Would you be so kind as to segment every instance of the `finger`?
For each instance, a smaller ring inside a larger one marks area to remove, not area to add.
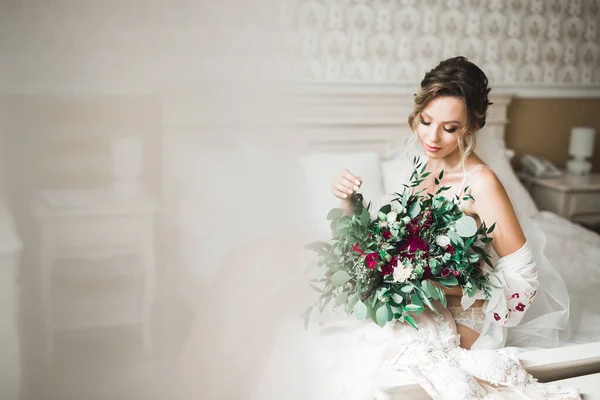
[[[344,177],[340,177],[337,181],[339,184],[343,185],[346,189],[352,191],[350,192],[354,192],[359,190],[359,186],[355,182],[348,179]]]
[[[351,194],[354,192],[353,188],[345,185],[338,182],[334,182],[333,184],[333,188],[338,191],[342,193],[350,195]]]
[[[346,170],[343,171],[345,172],[341,175],[345,178],[350,181],[354,185],[360,186],[361,182],[358,177]]]
[[[336,189],[334,189],[333,192],[334,196],[340,199],[347,199],[349,195],[346,193],[340,191]]]

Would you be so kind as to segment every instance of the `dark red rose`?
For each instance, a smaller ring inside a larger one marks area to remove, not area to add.
[[[458,277],[460,273],[458,272],[460,271],[456,270],[454,272],[454,276],[457,277]]]
[[[382,268],[382,275],[385,276],[393,274],[394,268],[393,264],[391,262],[387,264],[385,264]]]
[[[449,244],[445,246],[445,250],[446,252],[452,254],[450,255],[454,255],[455,254],[455,250],[453,246],[450,244]]]
[[[519,293],[515,293],[510,297],[513,298],[519,298]]]
[[[494,319],[497,321],[499,321],[501,318],[498,313],[494,313]]]
[[[523,312],[525,309],[525,305],[522,303],[520,303],[514,308],[518,311]]]
[[[418,234],[420,230],[417,222],[414,221],[414,218],[407,226],[407,232],[411,235],[418,235]]]
[[[376,253],[372,252],[372,253],[367,254],[365,258],[365,263],[368,268],[372,269],[376,268],[379,260],[379,255]]]
[[[386,231],[382,232],[382,235],[384,239],[389,240],[392,236],[391,232],[389,231]]]
[[[428,251],[429,247],[428,243],[419,236],[409,236],[402,240],[399,245],[397,249],[401,252],[415,253],[418,249],[424,252]]]
[[[424,271],[422,279],[430,279],[433,275],[429,266],[428,266],[424,268]]]
[[[441,272],[441,276],[444,277],[446,277],[450,275],[452,271],[449,268],[445,267],[446,268],[442,268]]]

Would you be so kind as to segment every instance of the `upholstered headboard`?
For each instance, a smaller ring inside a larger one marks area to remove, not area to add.
[[[247,210],[239,208],[236,198],[247,189],[243,184],[250,183],[250,190],[258,194],[257,207],[266,207],[267,201],[274,205],[289,204],[297,195],[304,196],[303,211],[310,213],[303,222],[306,229],[327,233],[328,225],[325,217],[329,209],[340,204],[331,194],[331,182],[336,172],[345,167],[358,173],[366,180],[362,190],[366,197],[378,199],[396,183],[398,172],[406,169],[397,167],[397,156],[412,133],[406,120],[412,109],[412,94],[368,91],[358,88],[337,90],[314,87],[295,94],[290,101],[290,118],[282,125],[273,124],[269,113],[262,114],[263,120],[231,123],[227,112],[197,95],[162,96],[163,161],[163,217],[174,241],[182,250],[186,264],[195,269],[207,264],[218,265],[217,260],[208,260],[206,255],[216,255],[220,252],[202,250],[200,243],[207,243],[218,231],[231,229],[223,221],[247,221]],[[481,134],[503,139],[507,121],[506,112],[510,96],[493,97],[485,130]],[[232,106],[237,112],[252,106],[245,101]],[[210,112],[211,107],[222,111],[220,116]],[[262,167],[278,171],[265,174]],[[236,189],[235,196],[228,192]],[[232,111],[232,118],[239,116]],[[227,100],[221,105],[227,108]]]
[[[331,151],[378,150],[385,158],[393,146],[404,143],[412,133],[409,129],[407,119],[412,111],[413,94],[382,91],[376,92],[358,88],[335,91],[318,87],[313,87],[306,90],[298,100],[301,105],[299,123],[301,130],[305,136],[310,149]],[[489,109],[486,127],[482,130],[481,135],[492,135],[504,141],[507,119],[507,109],[513,97],[505,95],[490,97],[493,104]]]

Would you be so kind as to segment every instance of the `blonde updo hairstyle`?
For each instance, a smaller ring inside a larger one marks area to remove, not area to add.
[[[464,167],[465,161],[475,148],[476,142],[476,133],[485,126],[488,106],[492,104],[488,99],[488,94],[491,90],[488,86],[488,79],[482,70],[464,57],[458,56],[443,61],[437,66],[426,74],[414,96],[413,110],[408,119],[409,126],[415,134],[411,140],[414,144],[416,140],[416,130],[419,123],[420,114],[430,101],[440,96],[449,96],[462,98],[465,104],[467,120],[459,134],[458,143],[460,154],[460,164]]]

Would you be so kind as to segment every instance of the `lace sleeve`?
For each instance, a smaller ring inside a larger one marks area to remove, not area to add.
[[[494,269],[490,269],[488,274],[492,287],[489,299],[483,310],[486,315],[486,319],[493,323],[509,327],[513,327],[519,324],[533,300],[539,286],[537,269],[532,252],[527,241],[520,250],[499,259]]]

